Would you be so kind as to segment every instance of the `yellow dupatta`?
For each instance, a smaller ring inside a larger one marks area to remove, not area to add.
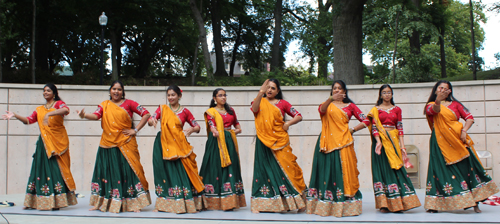
[[[320,140],[320,151],[326,154],[339,149],[352,145],[354,141],[350,132],[349,131],[349,120],[345,112],[332,103],[328,107],[326,113],[323,115],[321,115],[322,126],[322,130]]]
[[[391,168],[396,170],[400,169],[403,165],[402,153],[400,148],[399,141],[399,130],[395,129],[390,131],[386,131],[381,122],[379,116],[378,108],[374,107],[369,111],[368,117],[372,122],[372,123],[376,125],[383,146]],[[369,130],[372,135],[372,126],[368,125]]]
[[[55,115],[57,116],[50,116],[48,120],[48,125],[43,125],[43,119],[47,113],[57,110],[54,108],[47,109],[43,106],[36,107],[38,124],[40,129],[42,139],[47,155],[49,159],[53,156],[57,156],[57,161],[63,178],[70,191],[76,190],[76,186],[70,169],[71,161],[70,163],[69,144],[69,140],[64,124],[64,120],[63,116]]]
[[[359,172],[357,168],[357,160],[354,149],[353,144],[354,141],[349,130],[349,120],[346,113],[335,105],[332,102],[328,107],[325,114],[321,115],[322,129],[320,140],[320,151],[326,154],[340,149],[340,154],[342,170],[342,174],[344,185],[344,193],[346,197],[352,197],[356,194],[360,187],[358,178]]]
[[[303,177],[302,169],[298,165],[296,161],[297,157],[292,153],[292,149],[289,144],[289,135],[283,128],[284,121],[280,109],[270,103],[266,98],[262,98],[260,104],[259,111],[255,116],[255,124],[258,138],[264,145],[272,150],[274,156],[285,175],[296,191],[302,194],[306,187]]]
[[[258,138],[261,142],[269,148],[275,150],[279,150],[289,145],[289,135],[283,128],[284,123],[282,115],[280,109],[270,103],[266,98],[262,98],[261,100],[259,113],[256,114],[255,120],[255,124]]]
[[[143,168],[140,162],[140,156],[137,143],[135,136],[126,136],[121,132],[125,129],[130,129],[132,126],[132,119],[126,110],[120,107],[111,101],[107,100],[101,103],[101,107],[103,108],[103,114],[101,120],[101,124],[103,131],[101,138],[100,145],[101,148],[112,148],[116,147],[120,149],[121,152],[128,162],[132,169],[139,179],[143,187],[147,191],[148,189],[148,183],[145,177]]]
[[[193,146],[190,145],[186,138],[184,134],[182,125],[180,120],[175,113],[171,110],[169,106],[165,105],[161,105],[161,140],[163,159],[166,160],[175,160],[179,158],[184,158],[189,156],[193,151]]]
[[[217,131],[219,132],[219,137],[218,135],[217,139],[220,155],[221,163],[221,167],[226,167],[232,164],[231,163],[231,162],[226,143],[225,138],[224,129],[224,125],[222,117],[216,109],[212,107],[212,108],[208,109],[204,114],[205,121],[207,129],[207,135],[211,134],[208,122],[207,114],[208,115],[214,118]]]
[[[466,143],[462,142],[460,138],[461,133],[463,128],[463,124],[458,121],[456,114],[447,107],[440,104],[441,111],[433,116],[433,120],[434,124],[432,124],[430,120],[428,115],[426,115],[431,130],[434,128],[435,135],[440,149],[446,161],[447,165],[455,164],[461,161],[469,156],[469,153],[466,147],[470,147],[475,154],[474,146],[473,148],[474,143],[467,133],[466,139]],[[432,105],[436,103],[431,102],[427,105]]]
[[[187,140],[183,131],[183,127],[181,122],[177,115],[172,111],[168,105],[161,105],[161,139],[163,159],[166,160],[173,160],[180,159],[193,186],[197,192],[202,192],[204,189],[204,185],[200,176],[199,177],[196,159],[196,155],[193,151],[193,148]]]

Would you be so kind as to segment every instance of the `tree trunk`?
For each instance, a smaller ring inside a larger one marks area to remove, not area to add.
[[[33,0],[33,11],[32,30],[32,41],[30,50],[31,58],[31,67],[32,79],[32,83],[35,84],[35,71],[36,65],[35,52],[36,34],[36,0]]]
[[[420,33],[417,31],[413,31],[413,32],[409,39],[410,47],[412,53],[416,54],[420,54]],[[411,1],[417,12],[419,12],[420,8],[420,0],[411,0]]]
[[[319,50],[320,52],[318,59],[318,77],[323,76],[321,77],[327,78],[328,76],[328,67],[329,61],[327,58],[331,47],[328,44],[325,38],[324,37],[320,37],[318,41],[321,45]]]
[[[344,80],[346,84],[364,84],[364,75],[362,57],[362,18],[363,6],[366,0],[340,0],[338,1],[334,1],[334,10],[338,9],[333,18],[333,31],[334,61],[334,73],[335,79],[339,79]]]
[[[470,12],[470,20],[471,38],[472,57],[473,79],[473,80],[477,80],[476,65],[476,59],[475,57],[476,55],[474,31],[474,25],[473,10],[473,6],[471,0],[469,0]]]
[[[225,69],[225,64],[223,51],[222,46],[221,27],[221,23],[220,0],[212,0],[211,3],[212,29],[213,27],[213,37],[214,47],[216,59],[216,67],[215,76],[228,76],[228,75]]]
[[[395,59],[397,54],[397,50],[398,34],[398,26],[400,11],[398,11],[396,16],[395,27],[395,38],[394,49],[392,61],[392,66],[393,72],[392,83],[395,83],[396,81],[396,72]]]
[[[444,39],[445,31],[445,27],[441,25],[440,32],[439,42],[440,46],[440,56],[441,74],[441,78],[445,78],[447,77],[446,70],[446,66],[445,47]]]
[[[233,77],[234,75],[234,68],[236,61],[236,57],[238,50],[239,47],[241,43],[241,37],[242,23],[240,22],[238,27],[237,34],[234,46],[233,45],[232,57],[230,65],[230,71],[229,76]]]
[[[117,80],[119,79],[120,69],[118,65],[118,55],[117,55],[121,48],[121,34],[119,38],[114,29],[110,29],[109,32],[110,33],[111,47],[112,48],[111,55],[112,67],[111,80]]]
[[[202,45],[202,51],[203,49],[205,67],[207,72],[207,76],[210,84],[213,84],[214,79],[213,76],[213,70],[211,64],[210,55],[207,42],[205,26],[204,25],[204,21],[202,17],[201,13],[196,5],[196,4],[195,0],[190,0],[190,6],[195,19],[198,26],[198,29],[200,33],[200,41]]]
[[[278,70],[280,69],[280,64],[281,54],[280,50],[281,38],[281,34],[282,26],[281,28],[282,20],[282,0],[277,0],[276,3],[275,11],[274,12],[275,26],[273,40],[271,56],[271,71]]]
[[[197,65],[198,53],[199,49],[198,48],[201,41],[201,37],[199,37],[197,42],[195,46],[196,46],[195,48],[193,64],[192,77],[191,82],[191,86],[194,86],[195,84],[195,77],[197,70]]]

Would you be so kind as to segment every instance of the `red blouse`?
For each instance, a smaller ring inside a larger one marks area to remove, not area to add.
[[[404,135],[402,122],[402,109],[397,106],[393,106],[393,107],[386,110],[378,109],[379,114],[379,118],[381,122],[384,127],[388,127],[395,128],[399,130],[399,136],[403,136]],[[373,123],[372,129],[372,133],[375,137],[379,135],[378,130],[374,124]]]
[[[219,113],[222,117],[225,129],[230,129],[232,125],[235,127],[238,125],[239,125],[239,120],[238,122],[236,114],[233,108],[229,108],[232,110],[233,114],[233,115],[230,114],[226,112],[225,114]],[[208,115],[207,114],[208,123],[210,127],[215,127],[216,123],[214,118]]]
[[[186,121],[187,121],[191,127],[199,126],[191,112],[186,108],[181,108],[183,109],[175,113],[180,120],[183,127]],[[155,119],[160,120],[161,118],[161,107],[160,105],[152,116],[152,118],[154,117]]]
[[[133,100],[125,99],[125,101],[120,105],[119,106],[124,109],[128,113],[131,118],[133,117],[133,113],[135,113],[142,117],[147,114],[149,114],[149,111]],[[99,104],[98,107],[96,111],[92,114],[95,114],[99,120],[102,116],[103,112],[103,109]]]
[[[360,109],[353,103],[349,103],[349,104],[341,108],[346,114],[349,120],[351,119],[353,115],[361,122],[365,123],[365,125],[370,125],[371,122],[366,119],[366,117]],[[318,108],[319,113],[322,115],[326,114],[326,112],[324,113],[322,113],[320,107],[321,109],[322,104],[320,104]]]
[[[287,114],[293,118],[296,116],[302,116],[290,103],[285,100],[282,99],[277,101],[274,105],[279,108],[283,116],[285,116],[285,112]],[[256,114],[260,111],[255,112],[250,108],[254,114]],[[255,103],[253,102],[253,100],[251,104]]]
[[[463,105],[458,102],[454,101],[452,101],[450,105],[449,105],[446,107],[452,111],[453,111],[457,118],[457,121],[461,118],[465,120],[471,119],[474,120],[473,116]],[[432,108],[432,105],[427,105],[425,110],[426,114],[430,117],[431,122],[433,123],[433,116],[437,114]]]
[[[62,100],[58,100],[53,106],[57,111],[57,109],[66,108],[68,109],[68,113],[67,113],[64,115],[62,115],[63,117],[68,114],[69,114],[69,109],[66,104]],[[37,114],[36,109],[31,115],[27,117],[28,123],[29,124],[30,124],[34,123],[38,121],[37,118]]]

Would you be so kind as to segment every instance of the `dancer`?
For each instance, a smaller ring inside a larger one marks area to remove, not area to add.
[[[500,191],[489,175],[487,174],[478,158],[474,148],[474,144],[467,132],[474,122],[474,118],[467,108],[453,96],[453,90],[450,82],[441,80],[435,84],[430,95],[424,112],[432,132],[430,143],[430,152],[427,178],[426,195],[424,207],[428,212],[434,213],[440,211],[463,209],[473,207],[475,212],[480,213],[481,211],[478,206],[479,202],[486,200],[490,196]],[[459,122],[459,118],[465,119],[465,125]]]
[[[404,137],[402,121],[402,109],[395,105],[393,98],[393,90],[390,85],[386,84],[380,87],[378,99],[375,106],[369,111],[368,118],[372,125],[369,126],[372,142],[372,163],[372,176],[375,199],[375,207],[384,213],[404,211],[421,206],[412,183],[406,171],[404,163],[408,169],[412,166],[408,160],[404,143]]]
[[[280,86],[279,81],[275,79],[268,79],[262,85],[251,107],[255,117],[255,123],[257,135],[255,148],[254,169],[254,174],[252,184],[251,210],[253,213],[266,212],[284,212],[297,209],[301,212],[305,210],[305,194],[306,186],[304,182],[302,170],[296,162],[297,157],[293,154],[290,145],[289,136],[287,132],[291,125],[298,123],[302,120],[301,114],[293,108],[291,104],[283,99],[283,95]],[[293,118],[289,121],[285,121],[285,113]]]
[[[345,84],[342,80],[337,80],[333,82],[330,95],[326,101],[318,107],[322,123],[322,131],[318,139],[314,152],[312,171],[310,183],[307,196],[307,214],[315,214],[323,216],[333,216],[337,217],[348,216],[356,216],[362,214],[362,195],[359,189],[357,162],[352,134],[366,127],[365,120],[365,116],[348,96],[348,91]],[[349,128],[349,121],[353,115],[361,122],[353,128]]]
[[[161,130],[157,135],[154,143],[153,152],[153,165],[155,186],[157,197],[156,203],[154,211],[159,211],[175,213],[196,213],[202,209],[202,201],[200,195],[204,188],[202,180],[198,173],[197,163],[195,159],[197,155],[193,152],[193,148],[186,139],[194,132],[199,133],[200,127],[189,110],[179,104],[182,94],[181,89],[175,85],[167,87],[167,98],[169,105],[160,105],[154,114],[148,121],[148,125],[155,127],[160,119]],[[183,130],[184,125],[187,121],[191,127]]]
[[[89,210],[99,210],[105,212],[119,213],[121,211],[129,211],[140,212],[141,209],[151,204],[150,194],[148,188],[148,182],[146,181],[143,168],[140,162],[140,156],[136,139],[136,135],[144,126],[150,116],[149,112],[136,102],[125,98],[125,91],[123,85],[120,81],[114,81],[109,88],[110,100],[103,101],[95,112],[90,114],[85,113],[84,109],[77,112],[82,119],[97,120],[101,119],[101,126],[103,131],[97,154],[91,185],[91,192],[90,205],[95,206]],[[132,120],[133,112],[142,117],[138,125],[134,129]]]
[[[234,110],[226,101],[227,97],[225,90],[221,88],[218,88],[213,91],[213,99],[211,100],[210,107],[205,113],[205,119],[208,137],[200,173],[205,184],[205,191],[203,195],[204,208],[211,210],[231,210],[246,206],[246,202],[244,193],[236,134],[241,133],[241,128]],[[231,130],[232,125],[235,129]]]
[[[13,116],[25,124],[32,124],[38,122],[39,128],[41,133],[36,144],[36,149],[34,154],[24,203],[25,209],[31,208],[41,210],[57,210],[64,207],[77,204],[76,196],[74,192],[76,190],[75,183],[70,168],[69,139],[64,124],[64,118],[70,111],[66,104],[62,101],[54,84],[46,84],[43,89],[43,95],[47,104],[37,107],[31,116],[25,117],[9,111],[1,117],[10,120]]]

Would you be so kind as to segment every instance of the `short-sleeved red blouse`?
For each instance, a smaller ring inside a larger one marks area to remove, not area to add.
[[[224,126],[225,129],[229,129],[232,126],[237,127],[235,126],[239,125],[239,120],[238,122],[236,114],[233,108],[229,108],[232,110],[233,114],[233,115],[230,114],[226,112],[225,114],[219,113],[221,116],[223,120]],[[216,123],[214,118],[208,115],[207,114],[208,123],[210,127],[215,127]]]
[[[176,114],[179,118],[181,121],[181,125],[184,126],[185,122],[188,122],[191,127],[199,126],[191,112],[186,108],[181,108],[183,109],[177,112],[176,113]],[[161,118],[161,107],[160,105],[152,116],[152,118],[156,118],[158,120],[162,119]]]
[[[53,106],[57,111],[57,109],[66,108],[68,109],[68,113],[66,115],[69,114],[69,109],[66,104],[62,100],[57,100]],[[30,124],[34,123],[38,121],[37,118],[37,114],[36,109],[31,115],[27,117],[28,120],[28,124]],[[61,115],[64,116],[66,116],[65,115]]]

